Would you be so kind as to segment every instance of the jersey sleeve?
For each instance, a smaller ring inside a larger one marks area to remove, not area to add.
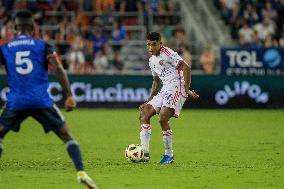
[[[163,53],[165,57],[165,59],[167,59],[170,64],[171,64],[175,67],[177,68],[179,65],[182,60],[183,62],[183,60],[178,54],[178,53],[169,48],[165,47],[162,47],[161,50]]]
[[[158,75],[152,68],[151,70],[152,76],[158,76]]]
[[[158,74],[154,71],[152,66],[151,63],[151,57],[149,60],[149,66],[153,77],[154,76],[158,76]]]
[[[177,68],[179,65],[182,60],[183,62],[183,59],[179,56],[177,52],[173,52],[169,57],[169,59],[173,66]]]

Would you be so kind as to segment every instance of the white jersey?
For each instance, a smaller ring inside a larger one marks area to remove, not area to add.
[[[149,64],[153,76],[158,76],[161,80],[163,83],[163,85],[168,84],[175,81],[184,83],[184,81],[183,74],[181,69],[178,69],[180,61],[184,60],[176,53],[176,52],[171,49],[167,47],[162,46],[160,52],[160,54],[156,56],[152,55],[149,59]]]
[[[179,68],[180,61],[184,60],[174,51],[167,47],[162,47],[158,56],[152,55],[149,60],[149,65],[151,69],[153,76],[157,76],[163,81],[163,86],[157,95],[156,95],[146,104],[151,104],[158,114],[162,107],[168,107],[174,109],[174,117],[178,117],[181,111],[183,105],[187,97],[186,97],[183,73],[180,66]]]

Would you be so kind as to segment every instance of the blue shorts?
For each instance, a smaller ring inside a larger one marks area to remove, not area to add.
[[[53,107],[45,108],[28,109],[20,110],[10,110],[6,108],[3,109],[3,111],[0,116],[0,126],[3,126],[5,129],[10,130],[17,132],[20,130],[20,126],[23,121],[28,117],[32,117],[36,120],[42,125],[45,132],[46,133],[47,133],[52,130],[58,130],[66,125],[65,124],[64,118],[61,113],[59,109],[58,109],[55,104]]]

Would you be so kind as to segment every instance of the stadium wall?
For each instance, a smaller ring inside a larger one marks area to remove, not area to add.
[[[284,77],[278,76],[216,76],[194,75],[192,78],[192,89],[196,90],[200,95],[200,100],[188,100],[185,104],[185,108],[284,108]],[[152,76],[125,76],[117,75],[113,76],[109,75],[97,75],[93,76],[89,75],[70,75],[71,87],[79,107],[96,108],[138,108],[138,105],[147,100],[152,82]],[[62,106],[64,97],[62,91],[62,89],[58,82],[51,76],[51,81],[49,91],[55,102],[60,106]],[[0,85],[1,105],[3,105],[5,100],[8,89],[5,82],[6,78],[3,74],[0,77]]]

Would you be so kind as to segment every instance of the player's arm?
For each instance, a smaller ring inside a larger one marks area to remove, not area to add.
[[[76,102],[74,98],[70,89],[70,84],[66,73],[59,58],[55,53],[54,56],[49,57],[48,59],[49,63],[50,63],[53,65],[54,73],[56,77],[59,81],[66,95],[65,108],[66,111],[72,111],[76,106]]]
[[[147,102],[151,100],[152,100],[153,97],[158,94],[159,91],[161,87],[161,81],[159,77],[157,76],[153,76],[153,81],[151,90],[150,95],[147,101]]]
[[[186,92],[188,92],[190,88],[191,82],[191,69],[189,65],[190,64],[185,63],[187,62],[181,61],[180,60],[179,65],[180,67],[183,72],[185,84],[185,88]]]
[[[153,99],[154,96],[157,95],[161,87],[161,81],[159,77],[157,76],[153,76],[153,81],[151,90],[148,100],[146,102],[139,106],[139,110],[142,111],[144,107],[147,103],[148,102]]]
[[[62,86],[65,93],[67,97],[72,96],[72,94],[70,88],[69,79],[68,81],[67,75],[62,65],[60,60],[59,60],[58,56],[54,56],[53,58],[49,58],[49,62],[53,65],[53,71],[56,77],[59,81]]]
[[[182,61],[179,62],[179,66],[183,72],[184,79],[185,83],[185,91],[188,97],[197,98],[200,96],[193,90],[190,90],[191,80],[191,69],[189,65],[190,64],[188,64],[182,60]]]

